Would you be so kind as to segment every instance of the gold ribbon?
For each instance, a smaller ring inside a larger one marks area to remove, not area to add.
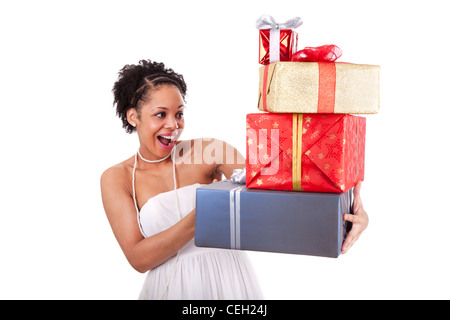
[[[294,191],[301,191],[301,164],[302,148],[303,118],[303,114],[299,114],[293,113],[293,133],[292,131],[293,138],[293,149],[292,158],[293,162],[292,167],[292,186]]]

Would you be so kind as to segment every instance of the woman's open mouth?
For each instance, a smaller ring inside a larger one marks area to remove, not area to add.
[[[165,134],[157,136],[158,141],[160,145],[163,149],[169,150],[172,149],[178,137],[178,135],[174,132],[170,134]]]

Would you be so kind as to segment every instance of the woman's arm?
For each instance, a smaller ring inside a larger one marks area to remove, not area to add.
[[[128,189],[125,187],[126,175],[118,168],[113,167],[105,171],[101,178],[101,190],[103,203],[106,214],[114,234],[119,244],[127,259],[133,268],[142,273],[154,268],[161,264],[178,252],[185,244],[193,238],[195,225],[195,210],[190,213],[184,218],[172,227],[166,230],[147,238],[143,237],[139,229],[137,219],[137,215],[133,200]]]
[[[217,165],[216,171],[224,174],[227,179],[230,179],[234,169],[241,169],[245,168],[245,159],[237,149],[228,143],[220,140],[214,140],[214,142],[222,146],[223,150],[222,154],[223,158]]]

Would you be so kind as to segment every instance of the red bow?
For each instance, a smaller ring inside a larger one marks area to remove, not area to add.
[[[342,54],[342,50],[338,46],[334,45],[324,45],[317,47],[306,47],[302,50],[298,51],[292,56],[291,61],[298,62],[333,62],[337,60]]]

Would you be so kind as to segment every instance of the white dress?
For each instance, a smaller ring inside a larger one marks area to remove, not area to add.
[[[228,249],[195,247],[193,238],[174,256],[161,265],[148,272],[139,296],[139,300],[158,299],[169,299],[173,300],[192,299],[263,299],[254,271],[245,252],[241,251]],[[142,233],[146,238],[169,228],[180,220],[180,213],[183,218],[196,207],[196,189],[202,185],[194,184],[159,194],[149,199],[138,212],[138,221]]]

